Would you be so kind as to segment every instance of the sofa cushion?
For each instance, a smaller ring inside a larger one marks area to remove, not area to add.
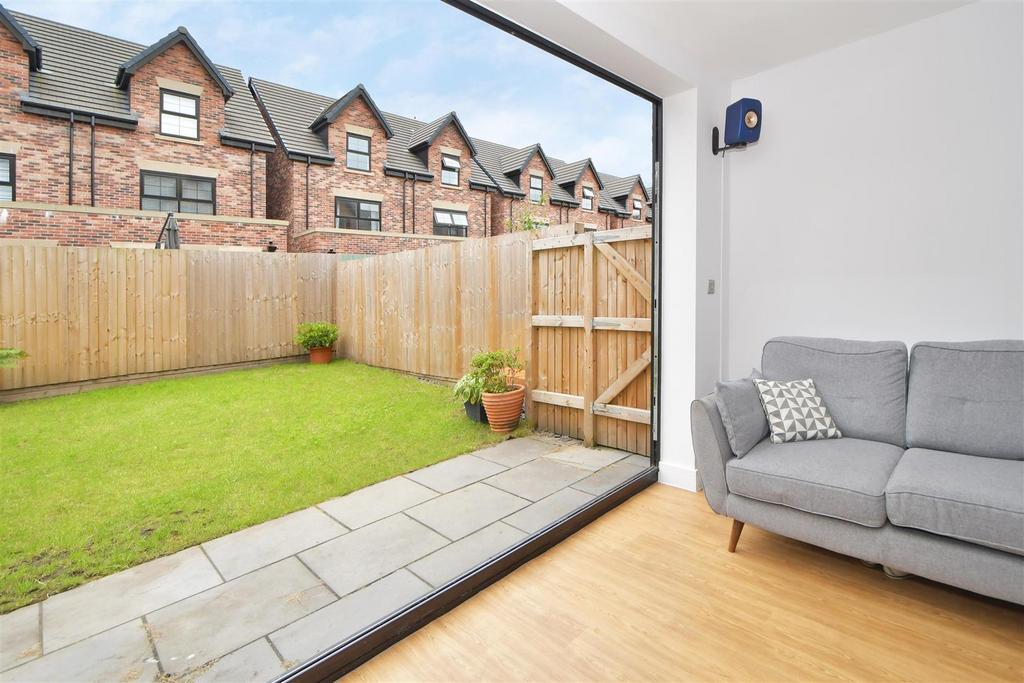
[[[914,345],[911,357],[907,413],[907,446],[998,458],[1024,460],[1024,341],[1005,340],[955,343],[945,342],[922,342]]]
[[[753,380],[761,378],[761,373],[754,368],[749,378],[716,382],[714,400],[719,410],[732,452],[738,457],[742,457],[758,442],[769,434],[768,422]]]
[[[1024,461],[992,458],[957,453],[913,448],[904,454],[886,487],[887,518],[895,525],[914,528],[1018,554],[1024,555]]]
[[[882,527],[886,521],[884,493],[886,484],[903,451],[900,447],[885,443],[851,438],[776,444],[763,440],[742,458],[730,460],[726,468],[726,482],[731,493],[872,527]]]
[[[772,443],[779,443],[843,437],[842,433],[836,426],[832,417],[817,391],[812,379],[787,381],[756,379],[752,380],[758,389],[763,407],[768,419]]]
[[[762,372],[766,379],[787,380],[813,379],[816,387],[844,436],[879,441],[902,447],[906,434],[906,392],[907,348],[902,342],[871,342],[803,337],[777,337],[765,343],[762,356]]]

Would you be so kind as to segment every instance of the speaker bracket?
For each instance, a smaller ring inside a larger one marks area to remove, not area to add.
[[[731,145],[726,145],[724,146],[720,145],[720,134],[719,129],[716,125],[712,131],[712,147],[713,155],[717,155],[731,149],[741,149],[747,146],[747,143],[738,143]]]

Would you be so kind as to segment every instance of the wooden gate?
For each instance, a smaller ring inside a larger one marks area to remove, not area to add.
[[[652,274],[652,227],[648,226],[537,239],[532,246],[532,301],[529,411],[539,429],[582,438],[587,445],[599,444],[648,455],[650,437]]]

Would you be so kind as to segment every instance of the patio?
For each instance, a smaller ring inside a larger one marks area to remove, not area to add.
[[[381,619],[646,469],[647,458],[612,449],[586,449],[575,440],[534,434],[448,460],[112,575],[0,617],[0,681],[104,680],[149,681],[159,678],[194,681],[267,680]]]

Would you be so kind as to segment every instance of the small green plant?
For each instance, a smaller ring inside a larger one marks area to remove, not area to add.
[[[501,350],[475,354],[471,362],[471,368],[455,385],[453,393],[456,398],[465,402],[478,403],[483,393],[506,393],[515,390],[513,380],[524,366],[519,357],[519,348],[508,350]]]
[[[16,366],[19,361],[27,357],[27,355],[22,349],[8,348],[0,348],[0,368]]]
[[[312,322],[308,323],[301,323],[298,327],[297,334],[295,338],[295,342],[307,350],[315,348],[321,348],[332,347],[338,338],[338,329],[336,325],[326,322]]]
[[[471,371],[458,380],[453,389],[453,398],[464,403],[476,404],[480,403],[482,396],[484,381],[482,376],[478,373]]]
[[[510,217],[506,219],[506,228],[509,232],[534,231],[539,228],[547,227],[549,223],[547,219],[534,214],[535,209],[531,206],[527,206],[526,210],[516,218]],[[543,194],[538,205],[541,206],[548,204],[548,198],[546,194]]]

